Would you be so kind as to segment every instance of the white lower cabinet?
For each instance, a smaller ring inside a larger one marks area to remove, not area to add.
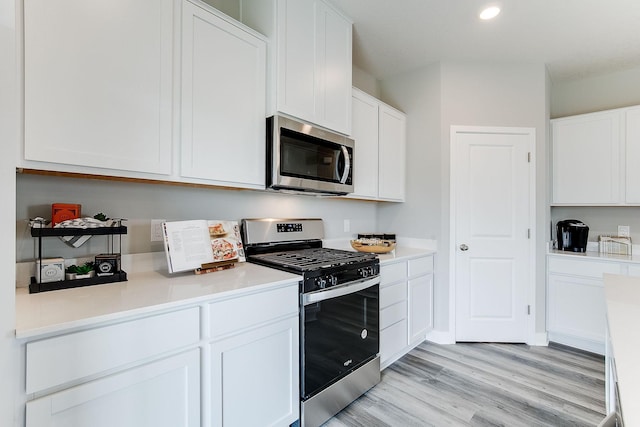
[[[211,344],[211,426],[288,426],[299,418],[299,347],[298,286],[291,286],[210,304],[210,327],[213,340]]]
[[[26,427],[97,427],[254,426],[260,425],[287,426],[296,421],[299,415],[298,282],[292,282],[275,288],[255,290],[221,298],[212,296],[211,300],[110,324],[98,324],[82,331],[63,331],[41,339],[33,338],[24,344],[25,361]]]
[[[433,313],[430,307],[434,306],[432,301],[433,295],[433,274],[429,274],[421,277],[409,280],[408,285],[408,301],[410,302],[409,311],[409,343],[419,343],[425,340],[427,332],[433,328]]]
[[[380,308],[380,345],[381,369],[385,368],[426,339],[427,332],[432,329],[433,317],[433,256],[429,255],[412,259],[408,259],[385,263],[381,267]]]
[[[141,427],[168,427],[183,426],[196,427],[200,425],[200,356],[198,348],[186,352],[127,370],[117,374],[111,375],[28,402],[26,406],[26,427],[44,426]]]
[[[548,270],[547,327],[549,340],[558,343],[600,354],[605,354],[606,312],[603,277],[603,273],[619,274],[623,272],[621,264],[616,262],[600,261],[592,259],[579,259],[561,256],[548,256]]]
[[[211,354],[212,407],[212,426],[288,426],[298,418],[298,378],[298,319],[291,318],[230,337],[212,344]]]

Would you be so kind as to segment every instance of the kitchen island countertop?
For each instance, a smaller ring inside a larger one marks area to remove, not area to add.
[[[640,343],[637,326],[640,321],[640,278],[617,275],[605,274],[604,278],[608,325],[617,374],[623,418],[625,425],[634,426],[640,425],[640,378],[640,366],[637,361],[640,354]]]

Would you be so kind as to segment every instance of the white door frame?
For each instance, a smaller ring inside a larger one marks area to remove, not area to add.
[[[531,220],[531,230],[529,242],[531,273],[527,283],[527,297],[530,308],[530,314],[527,321],[527,344],[536,345],[535,333],[536,315],[536,192],[536,179],[535,147],[536,135],[535,128],[525,127],[499,127],[477,126],[463,126],[451,125],[450,130],[450,174],[449,178],[450,186],[449,198],[450,202],[449,221],[450,226],[449,249],[449,330],[451,342],[455,342],[456,320],[456,225],[455,217],[456,207],[456,176],[458,169],[456,162],[458,151],[455,141],[456,133],[487,133],[528,135],[532,138],[529,174],[529,188],[530,200],[529,213]]]

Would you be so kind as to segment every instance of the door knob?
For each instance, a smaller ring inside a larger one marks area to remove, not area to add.
[[[461,244],[460,246],[460,250],[463,251],[467,251],[469,249],[468,245],[464,244]]]

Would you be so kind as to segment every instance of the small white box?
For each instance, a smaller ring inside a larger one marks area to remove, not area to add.
[[[36,268],[35,275],[37,283],[45,283],[61,281],[65,280],[65,271],[64,258],[48,258],[40,260],[36,260]]]

